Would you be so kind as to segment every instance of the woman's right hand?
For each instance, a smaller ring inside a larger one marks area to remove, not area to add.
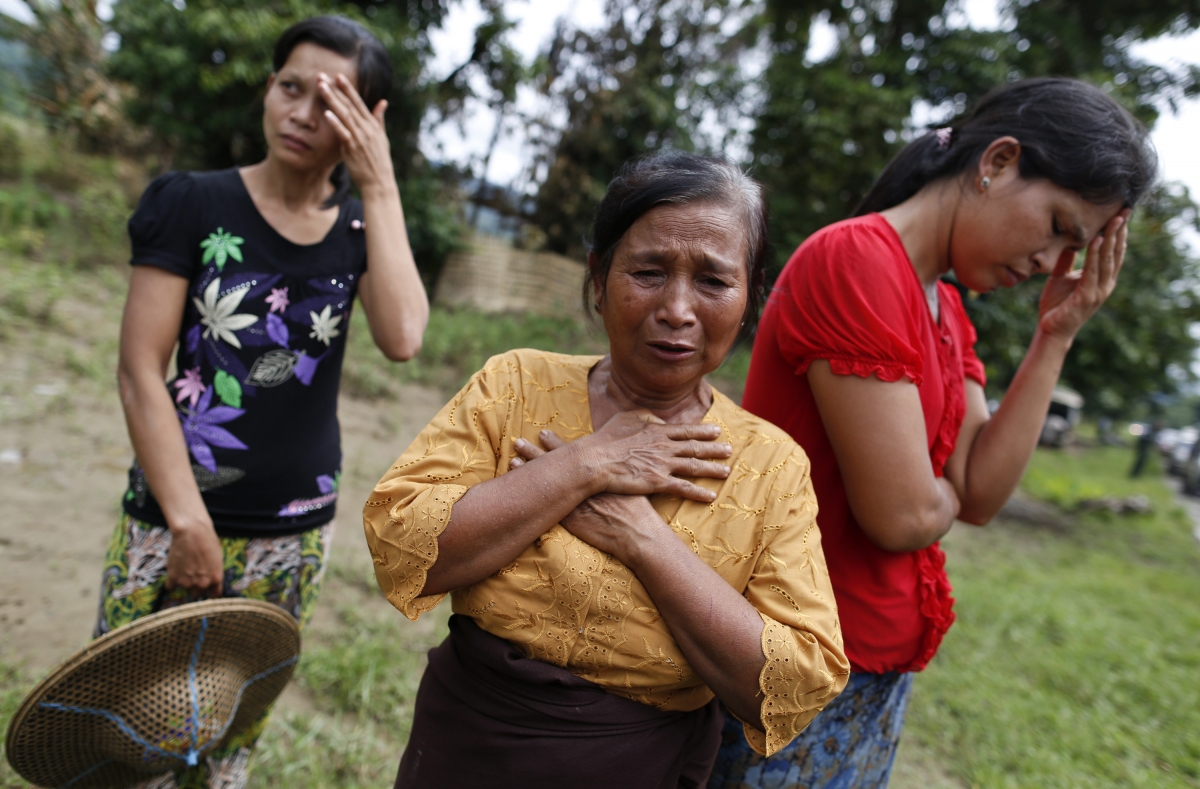
[[[647,410],[620,412],[595,432],[568,445],[584,465],[593,481],[592,495],[603,493],[634,495],[667,494],[706,503],[715,500],[715,493],[699,486],[683,477],[725,479],[730,471],[728,465],[714,461],[732,456],[732,448],[728,443],[718,442],[722,429],[716,424],[666,424]]]
[[[1039,329],[1047,335],[1070,342],[1082,326],[1103,304],[1114,290],[1123,261],[1127,243],[1129,209],[1123,209],[1107,223],[1103,233],[1089,242],[1083,269],[1074,269],[1076,257],[1074,250],[1064,252],[1048,279],[1039,302]]]
[[[168,571],[165,585],[168,590],[181,587],[198,596],[220,597],[223,589],[223,552],[220,542],[211,523],[201,523],[171,529],[172,542],[168,554]]]

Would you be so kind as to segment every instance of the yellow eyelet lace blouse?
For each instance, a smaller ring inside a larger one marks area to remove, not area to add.
[[[733,445],[732,472],[726,480],[696,480],[719,494],[711,505],[663,495],[650,497],[654,508],[687,545],[756,607],[763,620],[762,646],[766,661],[760,677],[764,732],[745,725],[750,745],[768,755],[787,745],[844,687],[850,673],[815,518],[817,510],[805,454],[783,431],[745,411],[714,390],[714,402],[703,422],[721,425],[722,440]],[[437,605],[445,595],[419,596],[454,505],[472,485],[508,472],[517,437],[538,443],[537,433],[547,427],[568,441],[592,433],[587,378],[598,358],[520,350],[493,357],[431,422],[379,482],[364,509],[364,527],[380,587],[393,605],[412,620]],[[452,592],[453,612],[473,617],[482,629],[516,644],[526,656],[560,666],[614,693],[664,710],[694,711],[714,696],[688,664],[644,588],[625,566],[556,525],[498,573],[476,584]]]

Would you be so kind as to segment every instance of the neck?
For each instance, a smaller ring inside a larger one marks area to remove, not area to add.
[[[592,369],[589,379],[589,393],[592,397],[593,428],[598,429],[613,416],[620,412],[642,409],[649,411],[664,422],[676,424],[700,422],[711,407],[713,398],[711,387],[703,377],[673,391],[643,391],[635,386],[613,366],[611,356],[606,356]]]
[[[951,269],[949,249],[961,197],[957,179],[944,179],[924,186],[918,193],[901,204],[885,210],[881,214],[895,230],[922,284],[928,288],[934,286],[940,277]]]
[[[332,193],[332,185],[329,180],[334,167],[302,171],[285,165],[268,150],[267,157],[259,163],[241,169],[244,179],[256,196],[283,205],[290,211],[301,212],[314,209],[320,210],[323,203]]]

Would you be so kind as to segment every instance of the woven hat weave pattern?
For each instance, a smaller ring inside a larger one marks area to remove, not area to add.
[[[25,700],[9,725],[5,749],[13,769],[37,786],[95,789],[124,787],[166,772],[177,772],[196,763],[228,737],[253,724],[281,692],[291,676],[299,656],[300,638],[295,619],[271,603],[239,599],[222,599],[191,604],[150,615],[96,639],[53,672]]]

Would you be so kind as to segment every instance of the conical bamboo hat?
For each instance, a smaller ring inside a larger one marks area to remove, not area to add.
[[[6,743],[8,761],[23,778],[37,786],[82,789],[121,788],[165,772],[177,772],[196,763],[228,737],[253,724],[285,688],[299,655],[300,637],[295,619],[272,603],[242,599],[220,599],[185,605],[147,616],[96,639],[65,662],[31,692],[10,723]]]

